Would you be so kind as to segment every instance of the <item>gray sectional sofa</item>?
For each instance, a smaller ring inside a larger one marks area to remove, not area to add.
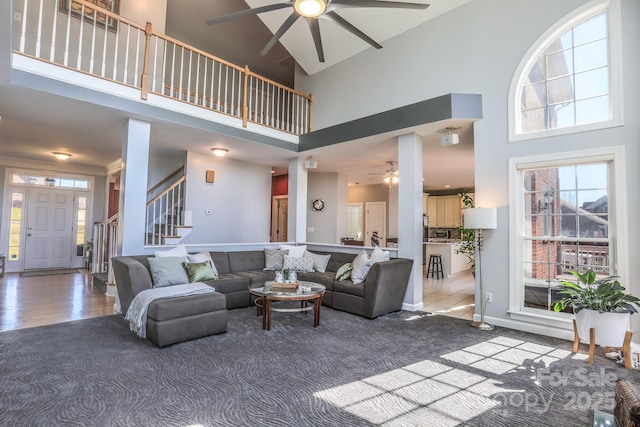
[[[149,306],[147,328],[147,336],[159,347],[191,339],[226,331],[227,310],[249,306],[252,302],[248,289],[252,285],[274,279],[274,272],[263,270],[265,266],[264,250],[230,252],[209,252],[219,275],[218,279],[203,282],[214,287],[216,292],[207,294],[156,300]],[[322,304],[329,307],[369,318],[375,318],[401,309],[409,278],[413,261],[409,259],[395,258],[372,265],[364,282],[356,285],[350,280],[336,280],[336,272],[342,265],[352,262],[357,255],[340,252],[328,252],[310,251],[319,254],[331,254],[326,272],[298,272],[298,279],[320,283],[327,288]],[[153,284],[148,259],[150,255],[113,257],[112,262],[122,313],[126,313],[135,295],[143,290],[152,288]],[[215,324],[203,326],[204,321],[215,318]],[[221,297],[225,300],[224,308],[221,305]]]

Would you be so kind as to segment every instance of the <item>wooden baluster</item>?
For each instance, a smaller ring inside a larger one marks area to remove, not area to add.
[[[141,99],[146,100],[148,96],[149,88],[149,81],[148,70],[149,58],[150,54],[149,52],[150,40],[152,33],[152,26],[151,22],[147,22],[145,29],[145,46],[144,53],[143,72],[141,78]]]

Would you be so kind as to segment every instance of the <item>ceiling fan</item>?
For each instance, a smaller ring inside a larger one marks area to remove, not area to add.
[[[399,171],[394,167],[395,161],[386,161],[391,167],[382,173],[369,173],[372,175],[377,175],[369,179],[372,180],[378,179],[383,176],[383,181],[391,186],[393,184],[397,184],[399,181]]]
[[[299,18],[303,17],[309,26],[313,38],[319,61],[325,62],[318,18],[326,18],[341,27],[378,49],[383,47],[340,15],[336,11],[343,8],[386,8],[409,9],[427,9],[430,4],[423,4],[377,0],[291,0],[286,2],[282,2],[245,10],[209,20],[206,25],[213,25],[244,17],[291,7],[293,11],[271,38],[261,52],[262,57],[266,55],[286,32]]]

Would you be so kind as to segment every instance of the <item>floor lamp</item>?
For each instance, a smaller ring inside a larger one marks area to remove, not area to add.
[[[486,302],[483,288],[481,255],[483,240],[483,230],[488,229],[497,229],[497,212],[495,208],[467,208],[463,209],[464,221],[464,229],[477,229],[476,236],[477,258],[477,271],[480,288],[480,321],[471,323],[472,326],[482,330],[492,330],[495,328],[484,321],[484,314]]]

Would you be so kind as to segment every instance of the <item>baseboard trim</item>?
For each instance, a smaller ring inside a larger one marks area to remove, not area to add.
[[[537,324],[521,322],[507,319],[485,316],[485,322],[497,326],[542,335],[573,341],[573,331],[569,330],[561,329],[554,327]],[[474,316],[474,321],[480,321],[480,315],[476,314]]]
[[[421,301],[420,303],[413,304],[403,303],[402,306],[402,310],[407,311],[413,312],[416,311],[421,311],[424,309],[424,305]]]

